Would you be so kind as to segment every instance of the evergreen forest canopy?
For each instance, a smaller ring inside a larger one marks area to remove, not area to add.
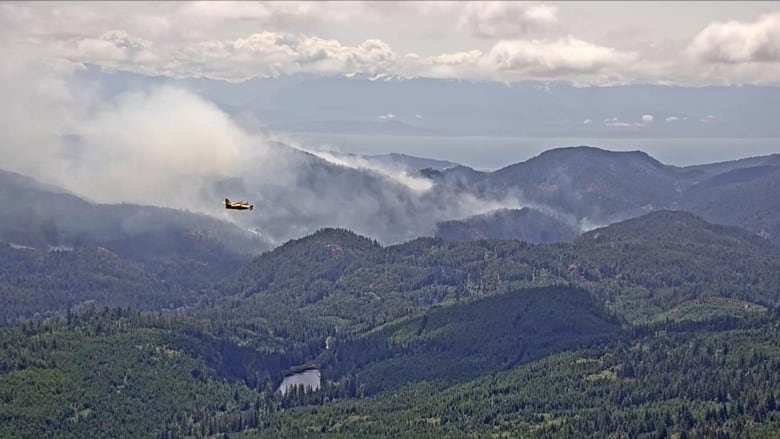
[[[390,246],[343,228],[324,228],[270,250],[231,226],[173,210],[128,206],[97,206],[86,217],[72,217],[68,226],[22,210],[5,213],[0,229],[0,360],[0,437],[270,437],[542,437],[731,438],[776,437],[780,429],[780,247],[758,229],[717,224],[683,210],[658,210],[575,235],[558,222],[557,232],[566,239],[548,239],[542,212],[507,212],[439,225],[438,237],[421,237]],[[721,189],[774,177],[773,171],[731,166],[684,171],[709,176],[695,191],[723,196]],[[285,376],[315,368],[321,372],[321,387],[277,391]],[[773,205],[765,190],[740,203]],[[535,242],[512,239],[511,229],[526,223],[522,231]],[[753,215],[750,224],[773,224],[774,217]],[[515,171],[504,171],[491,179],[511,183]],[[433,178],[448,179],[447,171],[430,171]],[[128,230],[126,216],[144,226]],[[578,200],[561,198],[560,202],[581,208]],[[667,173],[651,164],[646,169]]]

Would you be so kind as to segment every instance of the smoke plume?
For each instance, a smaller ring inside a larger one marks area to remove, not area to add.
[[[277,243],[329,226],[346,227],[389,244],[431,233],[438,221],[463,218],[501,208],[522,208],[519,199],[484,199],[472,193],[456,192],[400,167],[381,165],[359,157],[346,158],[323,152],[308,151],[283,144],[266,134],[250,132],[214,104],[186,89],[174,86],[142,86],[117,94],[108,94],[98,86],[74,74],[82,65],[43,63],[41,53],[3,48],[1,54],[16,61],[0,66],[0,96],[5,104],[0,111],[5,124],[0,131],[1,167],[57,185],[96,203],[133,203],[166,206],[204,213],[238,224]],[[256,205],[252,213],[225,211],[220,204],[225,197],[247,200]]]

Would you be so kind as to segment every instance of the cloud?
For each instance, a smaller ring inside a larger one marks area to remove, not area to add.
[[[231,1],[193,1],[195,2],[185,3],[178,12],[179,16],[189,17],[199,20],[224,21],[240,21],[249,20],[262,22],[270,19],[275,16],[284,16],[297,9],[299,13],[306,13],[306,4],[301,4],[297,2],[272,3],[256,2]]]
[[[711,23],[686,46],[685,41],[672,40],[625,43],[621,40],[589,40],[562,32],[573,29],[560,22],[558,9],[564,7],[546,2],[448,2],[244,2],[218,1],[154,3],[134,2],[115,3],[47,4],[42,2],[0,3],[0,44],[8,46],[22,44],[38,46],[49,60],[96,65],[112,70],[125,70],[152,76],[203,77],[233,81],[298,73],[329,74],[361,73],[371,75],[492,80],[507,82],[522,80],[565,80],[578,85],[641,83],[716,85],[780,83],[780,63],[778,59],[778,14],[765,15],[753,22]],[[397,38],[396,22],[412,28],[412,37]],[[410,38],[420,42],[406,47]]]
[[[575,82],[598,84],[615,81],[636,58],[636,54],[594,44],[568,36],[553,40],[501,40],[495,43],[487,53],[477,50],[463,52],[447,53],[434,56],[424,57],[414,54],[408,54],[402,60],[400,69],[408,76],[423,76],[441,78],[466,78],[511,81],[536,79],[541,80],[566,78]]]
[[[127,63],[143,63],[157,60],[151,51],[153,42],[133,36],[122,30],[113,30],[105,32],[96,38],[75,39],[56,43],[55,47],[57,47],[61,56],[73,62],[85,62],[96,63],[113,67]]]
[[[247,21],[257,24],[272,25],[281,28],[289,28],[310,25],[323,22],[336,23],[344,22],[360,14],[363,10],[363,4],[359,2],[323,1],[312,2],[298,1],[266,2],[232,1],[197,1],[184,4],[177,12],[178,17],[191,19],[198,22],[224,22]]]
[[[79,36],[83,37],[104,31],[98,30],[101,26],[101,20],[105,20],[106,16],[82,5],[74,4],[61,8],[50,5],[33,5],[22,3],[13,3],[5,2],[0,5],[0,23],[4,32],[15,36],[24,35],[36,40],[55,39],[65,39]]]
[[[171,51],[184,45],[198,42],[233,39],[259,32],[315,32],[333,25],[340,25],[360,17],[367,17],[363,2],[305,2],[293,1],[271,2],[229,1],[197,1],[161,3],[130,2],[109,4],[93,3],[79,4],[11,3],[0,4],[0,32],[4,31],[17,37],[23,35],[31,37],[42,43],[52,43],[98,37],[107,31],[122,31],[150,40]]]
[[[583,124],[590,124],[594,121],[591,119],[585,119],[584,121],[583,119]]]
[[[361,18],[365,20],[386,20],[390,17],[405,22],[420,17],[427,22],[425,31],[428,35],[439,38],[454,37],[465,37],[509,39],[527,37],[544,33],[558,25],[558,6],[550,2],[533,1],[397,1],[363,2],[364,9]]]
[[[669,116],[665,118],[666,123],[667,122],[686,121],[688,120],[688,117],[670,116]]]
[[[762,16],[754,22],[745,22],[733,21],[712,23],[697,34],[691,43],[688,50],[696,57],[704,62],[713,63],[773,63],[780,62],[780,13],[776,13]]]
[[[489,77],[480,66],[480,61],[484,56],[483,52],[476,50],[471,51],[450,53],[424,57],[414,53],[406,54],[400,62],[399,70],[406,76],[423,76],[433,78],[485,78]]]
[[[636,122],[629,122],[614,121],[606,123],[607,126],[616,127],[632,127],[641,126],[641,124]]]
[[[457,26],[461,30],[466,30],[473,35],[478,37],[510,39],[526,36],[534,30],[542,29],[557,23],[557,6],[551,4],[531,1],[527,2],[518,2],[475,1],[463,3]]]
[[[640,118],[640,120],[635,122],[630,122],[620,121],[618,117],[607,118],[603,121],[606,126],[615,127],[637,127],[648,126],[654,122],[655,118],[652,114],[643,114]]]
[[[505,73],[517,73],[535,77],[553,76],[570,73],[596,73],[609,69],[618,68],[624,64],[634,60],[635,55],[631,53],[620,52],[611,48],[592,44],[569,36],[564,38],[552,41],[529,40],[503,40],[498,42],[480,62],[488,68]]]
[[[356,46],[346,46],[335,40],[284,33],[262,32],[234,40],[214,41],[201,42],[193,46],[187,46],[174,54],[180,66],[180,75],[189,75],[195,66],[199,66],[203,75],[214,78],[240,80],[256,77],[265,77],[304,72],[317,73],[342,73],[353,72],[373,74],[391,71],[397,57],[389,45],[379,40],[367,40]]]
[[[103,4],[65,5],[61,9],[35,4],[0,3],[0,33],[33,43],[47,50],[51,58],[156,76],[187,77],[207,77],[232,81],[299,73],[340,74],[352,73],[398,75],[407,77],[460,78],[507,80],[580,76],[616,66],[632,57],[625,53],[570,37],[548,40],[524,40],[530,30],[556,23],[558,7],[544,2],[425,2],[419,3],[325,2],[241,2],[219,1],[162,4],[152,12],[148,5],[128,3],[111,8]],[[336,39],[312,35],[313,31],[358,20],[363,23],[387,21],[388,14],[401,20],[411,14],[451,22],[471,33],[502,38],[487,53],[477,49],[454,51],[435,54],[399,53],[379,37],[348,44]],[[585,82],[599,82],[602,78],[581,78]]]
[[[569,37],[557,40],[500,40],[487,53],[477,50],[422,56],[412,53],[400,56],[383,40],[369,39],[354,46],[344,45],[340,41],[299,34],[264,31],[234,39],[201,41],[173,46],[163,46],[121,30],[110,30],[94,37],[72,38],[52,43],[49,48],[55,58],[83,64],[96,64],[107,68],[132,71],[143,74],[182,77],[202,76],[231,81],[240,81],[257,77],[269,77],[299,73],[393,75],[406,77],[463,78],[507,80],[562,78],[581,75],[584,82],[600,82],[604,73],[613,78],[634,55]]]
[[[702,123],[710,123],[715,121],[722,120],[722,118],[718,116],[712,115],[707,115],[702,117],[698,120]]]

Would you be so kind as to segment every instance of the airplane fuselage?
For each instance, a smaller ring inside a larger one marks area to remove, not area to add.
[[[254,205],[250,205],[248,202],[240,201],[232,201],[226,198],[225,201],[225,209],[242,210],[252,210]]]

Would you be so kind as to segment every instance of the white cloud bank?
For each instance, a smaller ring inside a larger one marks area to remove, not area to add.
[[[635,60],[635,54],[620,52],[614,49],[595,45],[569,36],[554,41],[524,40],[518,40],[500,41],[480,60],[480,64],[488,70],[500,73],[515,73],[523,76],[540,77],[553,77],[572,73],[591,74],[610,69],[619,69],[621,65]]]
[[[0,44],[15,48],[21,44],[37,46],[48,59],[172,77],[205,77],[235,81],[295,73],[391,75],[418,77],[497,80],[507,82],[522,80],[564,80],[580,85],[602,85],[626,83],[705,84],[780,84],[780,13],[764,15],[752,22],[714,22],[691,34],[690,41],[629,46],[607,38],[595,42],[567,34],[556,4],[542,2],[217,2],[126,3],[110,5],[98,3],[0,3]],[[317,36],[326,29],[354,25],[382,27],[385,31],[413,19],[429,23],[430,30],[414,29],[418,33],[447,42],[435,54],[425,49],[399,52],[381,34],[360,40]]]
[[[615,127],[643,127],[648,126],[654,123],[655,119],[654,115],[650,114],[642,114],[639,121],[629,122],[622,121],[615,117],[607,118],[603,121],[606,126]]]
[[[525,36],[538,29],[543,29],[558,23],[558,7],[553,4],[532,1],[524,2],[492,1],[480,1],[478,2],[463,2],[458,21],[458,28],[463,29],[478,37],[495,38],[516,38]]]
[[[733,21],[712,23],[696,35],[689,48],[690,52],[705,62],[734,64],[741,63],[780,63],[780,13],[764,15],[754,22],[745,22]]]
[[[579,77],[585,81],[597,82],[608,73],[615,77],[621,70],[621,66],[634,60],[636,55],[589,43],[570,36],[554,40],[500,40],[486,53],[476,50],[423,57],[414,53],[402,55],[397,53],[386,43],[378,39],[367,40],[355,46],[344,45],[340,41],[287,33],[263,32],[232,40],[204,41],[178,47],[172,51],[160,48],[151,42],[117,30],[104,33],[94,38],[70,40],[55,46],[54,56],[74,62],[98,64],[110,68],[178,77],[191,76],[205,76],[217,79],[236,80],[309,72],[330,74],[339,73],[351,73],[399,75],[410,77],[469,78],[506,80]]]

